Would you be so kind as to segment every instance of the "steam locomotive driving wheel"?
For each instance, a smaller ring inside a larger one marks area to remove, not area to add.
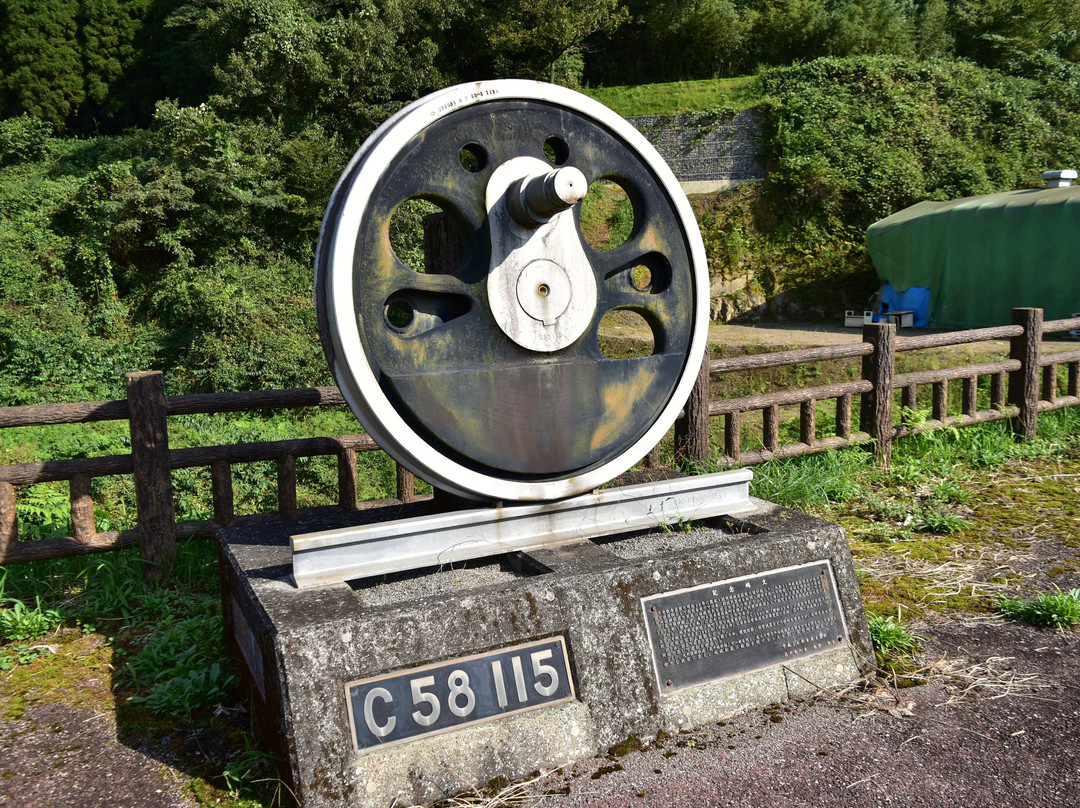
[[[566,88],[508,79],[457,86],[420,99],[384,123],[355,154],[338,183],[324,219],[316,265],[316,296],[323,344],[340,389],[364,427],[391,456],[438,488],[479,500],[553,500],[587,491],[619,475],[646,454],[674,423],[694,384],[706,347],[709,290],[704,250],[692,211],[673,174],[643,136],[608,108]],[[392,245],[389,226],[398,206],[419,198],[444,210],[462,248],[455,265],[418,271],[405,264]],[[589,187],[604,180],[622,188],[634,212],[629,238],[609,251],[594,249],[581,234],[580,203]],[[598,331],[603,316],[616,309],[638,313],[653,333],[651,355],[612,359],[601,350]]]

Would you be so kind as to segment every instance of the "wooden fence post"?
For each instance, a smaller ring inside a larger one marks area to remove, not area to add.
[[[139,539],[143,564],[144,583],[151,585],[162,582],[170,574],[176,543],[173,492],[169,462],[169,453],[163,377],[160,371],[125,374],[137,509]]]
[[[339,505],[346,510],[355,512],[358,508],[357,458],[355,449],[344,448],[339,451],[338,456]]]
[[[415,475],[410,471],[399,463],[395,462],[396,472],[396,482],[397,496],[400,501],[404,503],[409,503],[414,502],[416,497],[415,490]]]
[[[0,482],[0,561],[12,549],[18,540],[18,523],[16,511],[16,499],[14,487],[10,482]]]
[[[1014,308],[1012,314],[1012,324],[1022,326],[1024,330],[1022,334],[1011,339],[1010,348],[1010,358],[1021,362],[1020,369],[1009,373],[1009,403],[1017,406],[1020,412],[1010,421],[1013,431],[1027,441],[1036,437],[1038,409],[1040,370],[1039,366],[1043,319],[1043,310],[1038,308]]]
[[[863,341],[873,345],[874,352],[863,357],[862,368],[862,378],[873,385],[872,390],[861,396],[860,411],[860,429],[870,435],[874,442],[873,447],[876,462],[883,468],[888,468],[891,458],[891,445],[893,434],[893,388],[896,326],[891,323],[872,323],[863,325]]]
[[[710,358],[707,351],[694,386],[684,409],[684,416],[676,421],[674,435],[676,461],[704,464],[709,460],[709,406]]]

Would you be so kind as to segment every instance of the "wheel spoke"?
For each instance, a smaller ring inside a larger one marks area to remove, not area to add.
[[[394,285],[394,293],[409,290],[417,290],[433,294],[464,295],[477,300],[478,290],[475,285],[462,282],[459,278],[453,275],[417,273],[400,263],[399,272],[394,276],[398,283]]]

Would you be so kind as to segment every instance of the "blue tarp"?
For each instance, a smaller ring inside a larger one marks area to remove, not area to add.
[[[913,311],[913,327],[920,328],[929,328],[929,316],[931,296],[930,288],[913,286],[901,292],[896,291],[890,282],[885,282],[881,289],[881,301],[877,314],[883,315],[891,311]]]

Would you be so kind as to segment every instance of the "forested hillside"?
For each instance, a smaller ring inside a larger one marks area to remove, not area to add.
[[[849,280],[868,270],[861,233],[870,222],[912,202],[1037,184],[1040,170],[1080,165],[1080,6],[1070,0],[703,0],[536,0],[532,2],[438,0],[0,0],[0,405],[121,396],[122,372],[162,367],[171,393],[330,383],[314,324],[310,270],[321,216],[337,175],[366,134],[401,105],[441,85],[482,78],[534,77],[579,87],[753,74],[749,98],[765,114],[766,183],[696,200],[715,275],[748,276],[763,298]],[[400,239],[416,237],[407,219]]]

